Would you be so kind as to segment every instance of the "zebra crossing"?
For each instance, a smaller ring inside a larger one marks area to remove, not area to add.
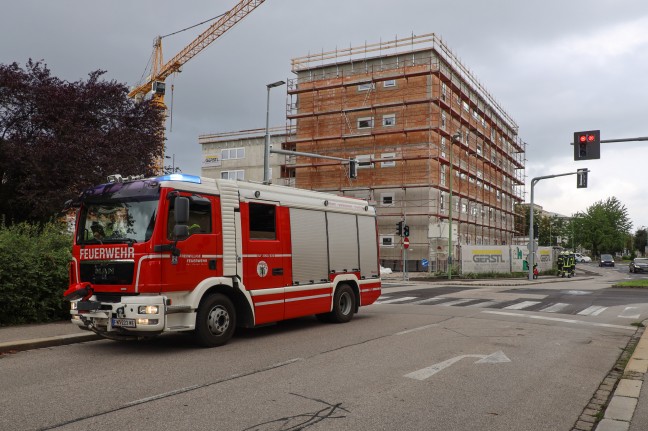
[[[469,298],[464,298],[460,299],[445,297],[435,297],[421,298],[414,296],[393,297],[390,295],[381,295],[375,303],[378,304],[399,304],[422,305],[434,305],[452,307],[484,308],[510,310],[520,310],[533,311],[545,313],[566,314],[585,316],[598,316],[605,312],[609,307],[596,305],[586,306],[560,302],[524,300],[500,300]]]

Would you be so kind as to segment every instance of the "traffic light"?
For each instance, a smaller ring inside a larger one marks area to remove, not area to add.
[[[538,224],[534,224],[533,231],[534,229],[534,239],[539,239],[539,226]]]
[[[577,169],[577,188],[587,188],[588,173],[588,169]]]
[[[594,131],[574,132],[574,161],[583,160],[600,159],[600,130],[592,130]]]
[[[356,178],[357,178],[357,167],[358,161],[355,159],[349,159],[349,178],[353,179]]]
[[[404,223],[403,221],[399,221],[397,224],[397,233],[399,236],[403,236],[403,229]]]
[[[409,227],[408,225],[404,225],[403,230],[403,235],[404,237],[408,237],[410,233],[409,231]]]

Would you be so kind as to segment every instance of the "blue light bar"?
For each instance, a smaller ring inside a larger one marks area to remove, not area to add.
[[[188,182],[192,183],[201,184],[201,180],[200,176],[175,173],[157,177],[155,179],[159,181],[177,181]]]

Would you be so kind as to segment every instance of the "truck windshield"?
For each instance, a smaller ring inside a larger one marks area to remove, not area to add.
[[[77,244],[131,243],[148,241],[152,234],[155,222],[158,203],[158,199],[151,197],[132,200],[118,201],[112,200],[101,202],[86,202],[82,207],[78,222],[77,239]]]

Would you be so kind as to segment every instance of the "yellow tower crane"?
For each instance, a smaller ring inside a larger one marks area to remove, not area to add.
[[[165,79],[173,73],[178,72],[183,65],[244,18],[266,0],[240,0],[231,10],[219,17],[220,18],[170,60],[164,64],[163,59],[161,37],[157,37],[154,44],[153,61],[151,73],[144,83],[131,90],[128,96],[137,99],[142,99],[151,91],[153,102],[164,106]]]

